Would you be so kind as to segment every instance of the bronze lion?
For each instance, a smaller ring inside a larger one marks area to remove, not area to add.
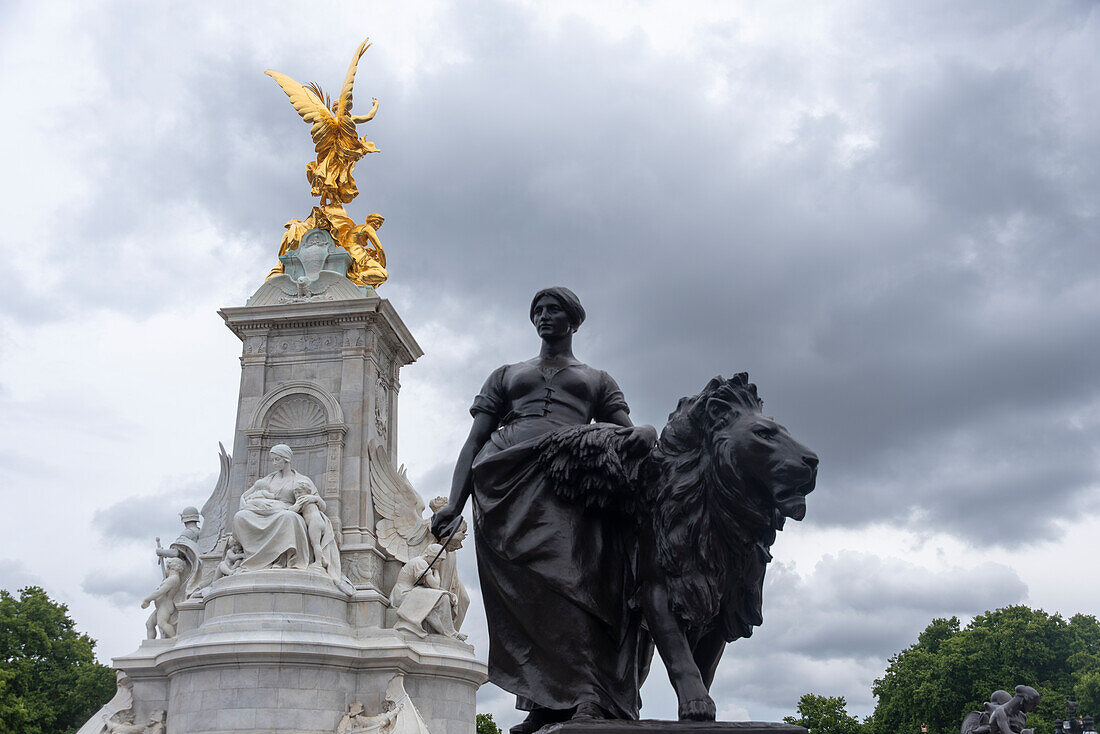
[[[566,427],[545,437],[540,443],[541,461],[560,496],[598,511],[622,513],[625,527],[636,532],[641,606],[647,626],[677,694],[680,720],[714,720],[716,710],[708,691],[727,642],[749,636],[762,622],[762,586],[772,544],[788,517],[800,521],[806,514],[806,495],[815,488],[818,458],[812,451],[791,437],[786,428],[761,413],[762,402],[745,372],[726,380],[717,376],[697,395],[681,399],[651,452],[638,458],[623,451],[623,428],[601,423]]]
[[[677,694],[680,719],[714,720],[716,708],[708,692],[726,643],[748,636],[762,623],[762,586],[772,544],[787,517],[800,521],[806,514],[805,496],[815,488],[818,458],[811,450],[791,437],[786,428],[761,413],[763,404],[745,372],[728,379],[714,378],[698,395],[681,399],[642,468],[639,544],[642,601],[646,622]]]

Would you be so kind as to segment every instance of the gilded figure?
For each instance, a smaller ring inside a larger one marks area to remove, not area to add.
[[[286,224],[279,255],[296,248],[305,232],[316,228],[328,230],[336,242],[353,256],[347,277],[356,285],[377,287],[388,278],[385,255],[377,233],[384,220],[379,213],[371,213],[363,224],[357,224],[343,207],[359,194],[353,171],[356,163],[365,155],[379,150],[374,143],[358,135],[356,125],[373,120],[378,108],[377,98],[366,115],[352,115],[354,82],[359,60],[370,44],[368,38],[358,48],[351,62],[338,97],[334,101],[315,83],[304,85],[284,74],[271,70],[265,72],[279,84],[302,119],[311,124],[311,135],[315,145],[316,159],[307,164],[306,171],[312,195],[319,198],[319,203],[305,220],[291,219]],[[266,276],[270,278],[282,273],[284,269],[281,262]]]

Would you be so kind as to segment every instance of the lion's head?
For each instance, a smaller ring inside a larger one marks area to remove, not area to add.
[[[645,502],[653,524],[656,560],[663,571],[673,609],[690,626],[702,630],[720,617],[728,640],[751,635],[752,627],[761,624],[760,595],[771,544],[787,516],[801,521],[806,511],[805,496],[815,487],[818,459],[814,453],[790,436],[785,428],[761,413],[762,403],[746,372],[727,380],[715,377],[698,395],[682,399],[665,427],[650,460]]]

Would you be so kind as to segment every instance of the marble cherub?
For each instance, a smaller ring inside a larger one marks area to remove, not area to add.
[[[188,567],[187,562],[180,558],[168,558],[165,564],[165,577],[152,593],[141,602],[141,609],[148,608],[150,604],[155,604],[155,610],[150,615],[146,623],[147,639],[156,639],[158,629],[162,638],[174,637],[176,633],[176,623],[178,616],[176,601],[181,587],[184,582],[183,575]]]
[[[223,558],[216,568],[213,576],[211,582],[212,583],[223,577],[235,574],[239,571],[246,554],[240,541],[230,534],[227,539],[225,551]]]
[[[321,511],[324,500],[319,496],[312,482],[300,481],[294,485],[293,490],[295,502],[292,509],[300,513],[306,525],[308,538],[316,562],[326,569],[329,565],[329,559],[325,549],[334,544],[333,529]]]

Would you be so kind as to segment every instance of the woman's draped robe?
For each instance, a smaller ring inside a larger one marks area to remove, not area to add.
[[[539,707],[563,710],[594,702],[616,718],[636,718],[639,706],[637,646],[640,619],[627,602],[633,588],[632,526],[629,521],[563,499],[551,488],[539,461],[536,445],[541,437],[561,427],[603,420],[629,408],[612,377],[575,360],[559,370],[542,368],[538,359],[502,367],[491,373],[470,411],[496,417],[499,425],[473,462],[473,493],[477,560],[489,630],[489,681],[517,695],[517,707],[528,710]]]
[[[295,501],[293,486],[303,480],[313,485],[309,478],[289,467],[281,477],[278,471],[268,475],[259,480],[241,496],[240,510],[233,517],[233,533],[245,550],[246,556],[241,565],[243,571],[261,570],[272,566],[285,555],[286,568],[305,569],[309,566],[311,548],[302,516],[290,508]],[[274,494],[271,498],[260,496],[260,492]]]

